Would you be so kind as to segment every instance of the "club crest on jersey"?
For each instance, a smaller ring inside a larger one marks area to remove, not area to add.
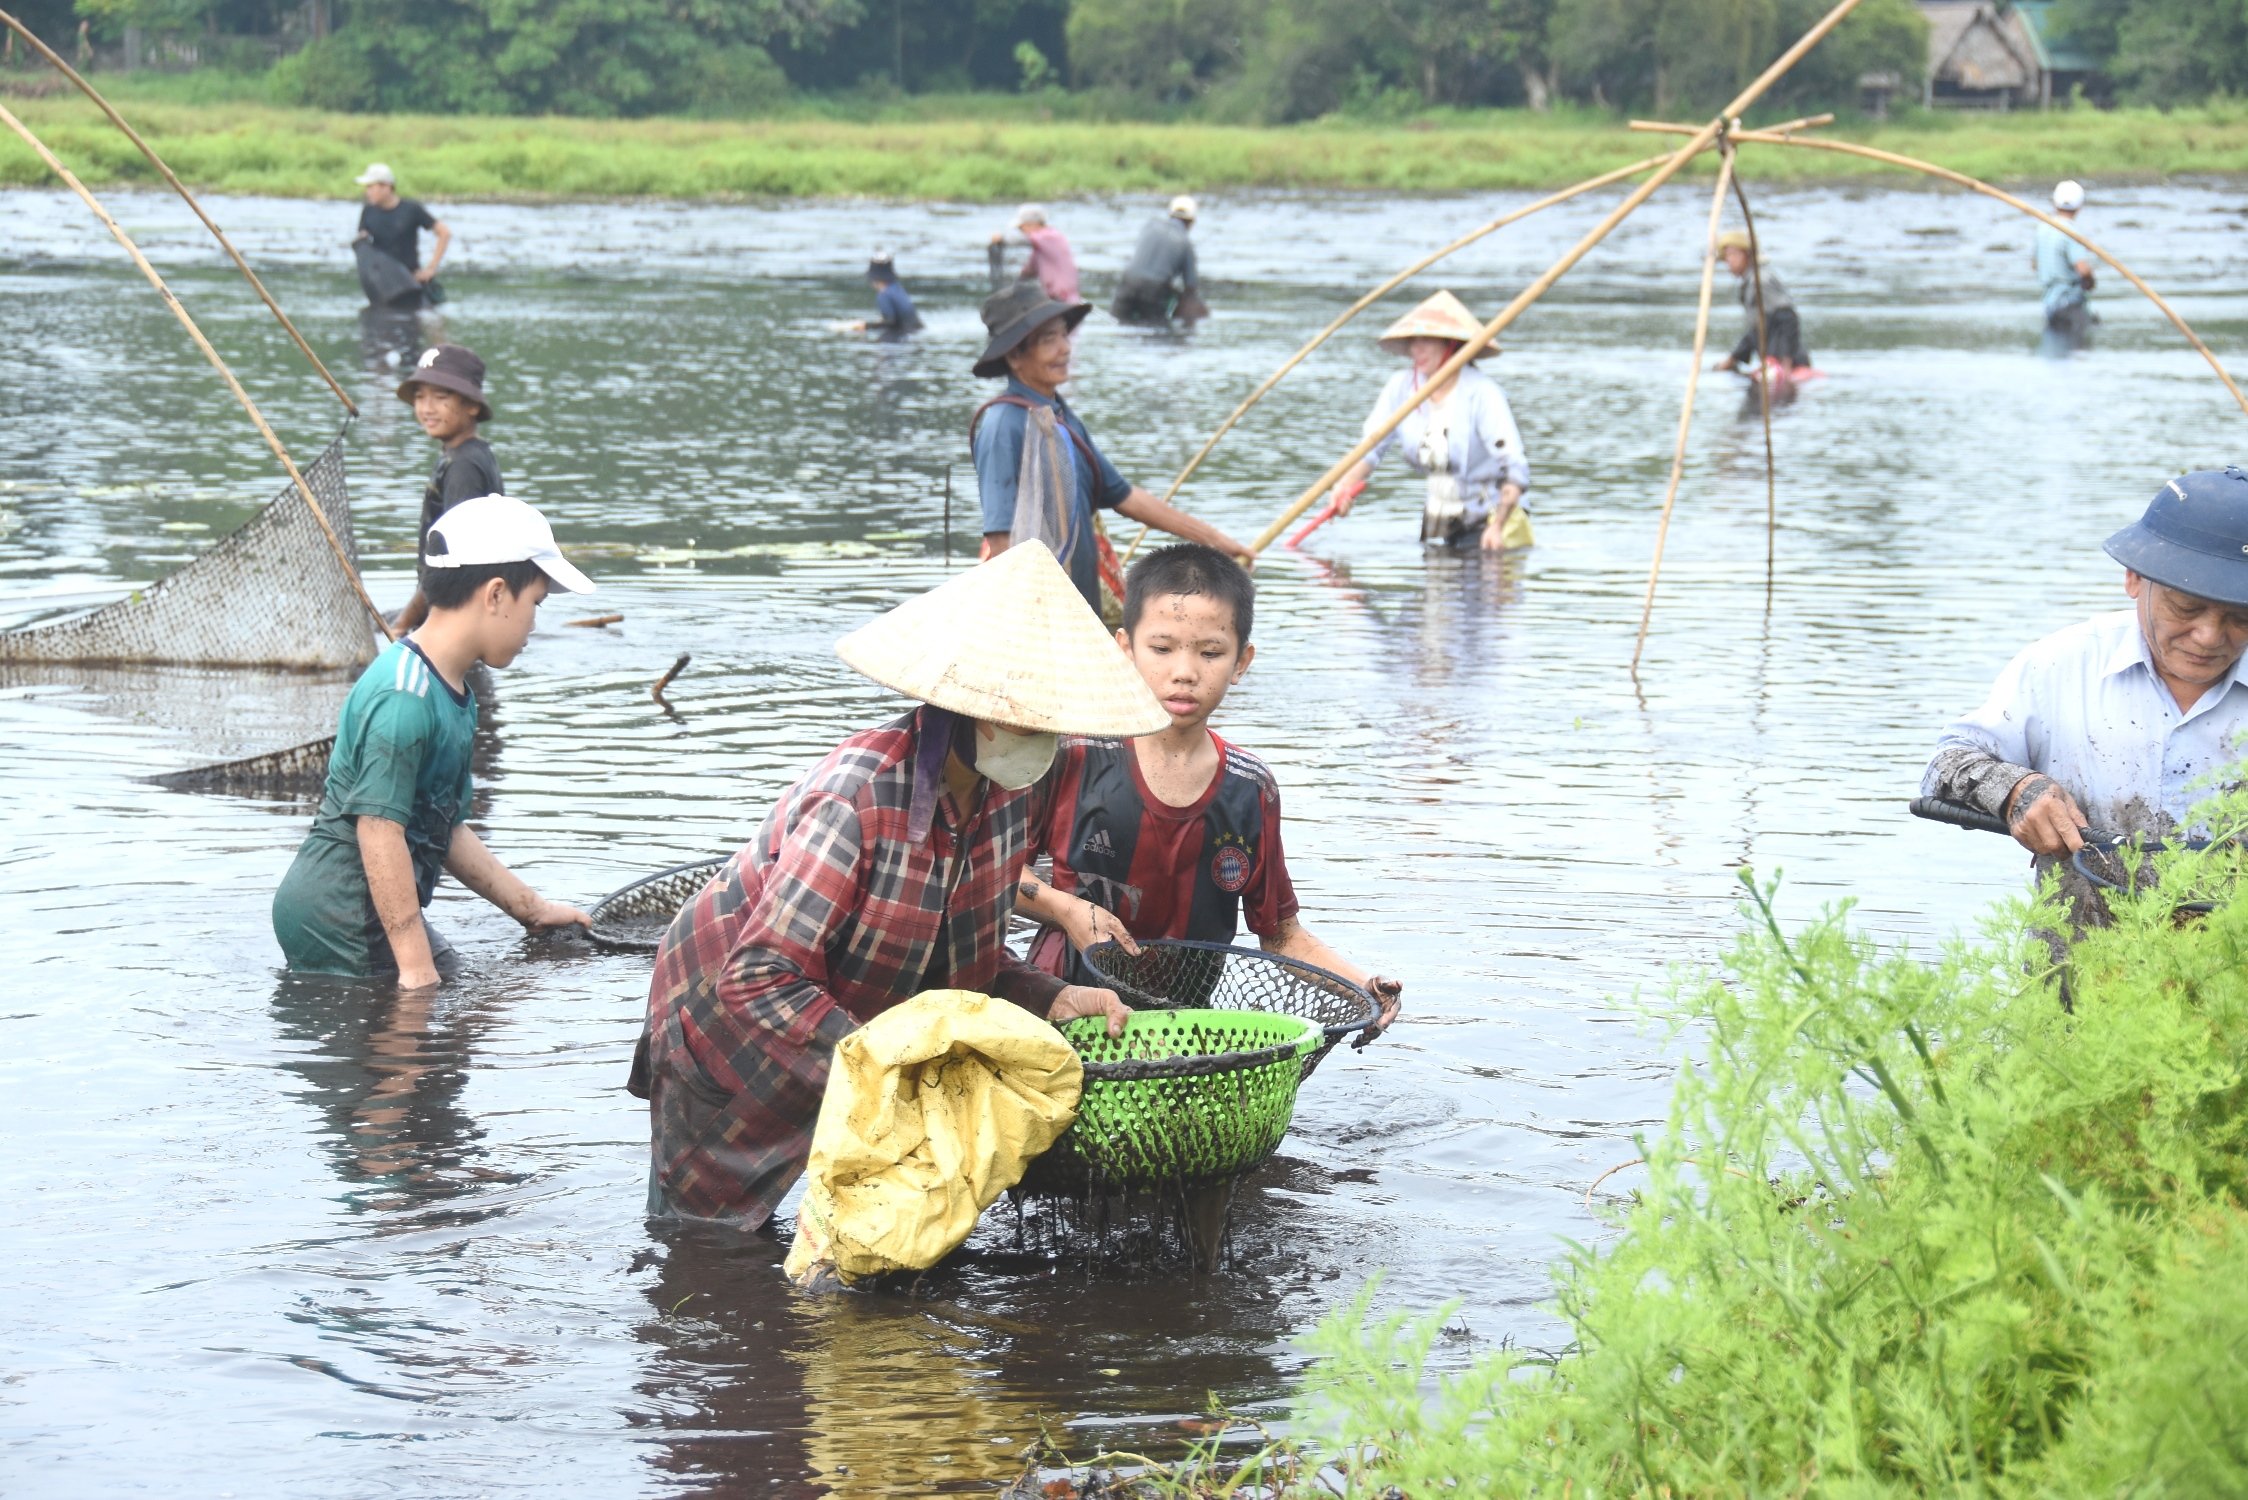
[[[1252,874],[1253,862],[1248,850],[1238,844],[1227,842],[1218,847],[1212,857],[1212,879],[1218,887],[1229,894],[1238,894],[1247,884]]]

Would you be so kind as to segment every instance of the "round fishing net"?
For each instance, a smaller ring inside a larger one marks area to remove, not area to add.
[[[590,913],[590,936],[600,946],[626,951],[656,952],[676,915],[724,866],[732,856],[718,856],[673,866],[633,882],[603,898]]]
[[[1120,1037],[1110,1038],[1100,1017],[1072,1020],[1061,1027],[1084,1061],[1084,1081],[1077,1122],[1035,1164],[1022,1185],[1028,1194],[1073,1194],[1095,1189],[1189,1188],[1228,1181],[1261,1164],[1278,1148],[1290,1125],[1304,1058],[1322,1042],[1320,1028],[1296,1017],[1256,1012],[1187,1009],[1135,1011]]]
[[[1337,1040],[1372,1024],[1378,1015],[1378,1002],[1369,991],[1331,972],[1303,962],[1254,949],[1190,940],[1145,940],[1136,956],[1113,942],[1094,945],[1082,954],[1087,966],[1134,1008],[1169,1010],[1187,1007],[1224,1011],[1250,1011],[1298,1017],[1320,1026],[1324,1039],[1304,1060],[1303,1073],[1307,1078]]]

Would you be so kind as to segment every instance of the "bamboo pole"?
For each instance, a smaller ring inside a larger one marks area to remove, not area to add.
[[[1711,201],[1706,234],[1705,256],[1700,279],[1697,316],[1691,359],[1675,443],[1631,666],[1635,678],[1646,638],[1677,494],[1681,481],[1709,325],[1719,229],[1734,170],[1734,153],[1728,148],[1721,155],[1718,180]]]
[[[1190,477],[1238,421],[1296,367],[1354,318],[1406,281],[1453,254],[1522,219],[1661,165],[1669,156],[1661,154],[1595,176],[1502,215],[1431,252],[1374,287],[1351,304],[1298,349],[1236,406],[1171,482],[1162,499],[1169,504]],[[1148,532],[1144,525],[1123,557],[1128,561]]]
[[[1761,278],[1762,257],[1755,222],[1736,167],[1732,182],[1734,197],[1741,211],[1748,240],[1757,331],[1757,349],[1760,365],[1758,372],[1767,481],[1767,605],[1769,609],[1774,584],[1776,544],[1776,471],[1772,430],[1772,383],[1768,353],[1769,329]]]
[[[1426,382],[1433,388],[1453,378],[1545,292],[1693,158],[1709,146],[1728,125],[1759,98],[1854,9],[1859,0],[1839,0],[1828,13],[1675,152],[1559,260],[1530,284]],[[1292,503],[1251,544],[1252,555],[1261,552],[1410,414],[1414,407],[1405,404],[1378,424]]]
[[[1667,158],[1657,155],[1591,178],[1501,216],[1458,238],[1401,270],[1358,299],[1315,335],[1259,385],[1229,415],[1175,477],[1162,498],[1170,504],[1184,484],[1234,425],[1300,363],[1357,315],[1408,280],[1456,252],[1521,219],[1660,165]],[[1833,123],[1832,113],[1799,118],[1767,128],[1783,133]],[[1123,557],[1129,562],[1150,529],[1143,525]]]
[[[16,132],[48,166],[88,207],[125,250],[217,372],[252,421],[302,497],[352,587],[386,639],[393,637],[387,620],[368,595],[351,558],[299,470],[260,411],[212,345],[131,238],[80,181],[17,116],[0,103],[0,121]]]
[[[1927,174],[2000,201],[2061,232],[2091,252],[2147,297],[2205,360],[2244,412],[2248,414],[2248,400],[2217,358],[2174,308],[2143,279],[2073,226],[1996,187],[1937,164],[1853,143],[1810,139],[1746,130],[1733,133],[1733,140],[1839,152]],[[1663,133],[1682,133],[1694,128],[1661,122],[1633,122],[1632,129]]]
[[[359,415],[356,405],[299,332],[240,253],[178,177],[141,136],[91,84],[12,14],[0,9],[0,23],[27,42],[29,46],[87,96],[136,147],[173,188],[208,229],[350,415]]]

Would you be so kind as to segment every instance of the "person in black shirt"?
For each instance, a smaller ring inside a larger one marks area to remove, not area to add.
[[[434,522],[462,501],[506,492],[493,449],[479,434],[479,424],[494,414],[481,388],[486,366],[477,354],[463,346],[442,343],[423,352],[410,375],[398,386],[398,398],[409,403],[423,429],[444,448],[424,492],[417,534],[417,556]],[[402,631],[417,627],[427,615],[428,603],[419,587],[396,622]]]
[[[371,302],[394,305],[418,291],[432,303],[441,300],[441,291],[432,284],[450,245],[449,227],[417,200],[401,198],[396,189],[394,175],[388,165],[373,163],[356,179],[363,189],[365,201],[354,246],[367,246],[403,268],[413,283],[412,289],[379,263],[370,266],[362,254],[362,281]],[[424,228],[436,236],[429,264],[421,265],[419,241]]]

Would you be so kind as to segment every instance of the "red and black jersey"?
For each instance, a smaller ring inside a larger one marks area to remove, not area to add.
[[[1230,944],[1243,923],[1260,936],[1272,935],[1299,910],[1282,849],[1280,797],[1270,769],[1255,756],[1211,734],[1221,765],[1205,792],[1191,805],[1175,807],[1160,800],[1146,784],[1130,741],[1104,738],[1064,738],[1052,776],[1053,797],[1046,850],[1053,859],[1053,886],[1114,912],[1136,938],[1181,938]]]

